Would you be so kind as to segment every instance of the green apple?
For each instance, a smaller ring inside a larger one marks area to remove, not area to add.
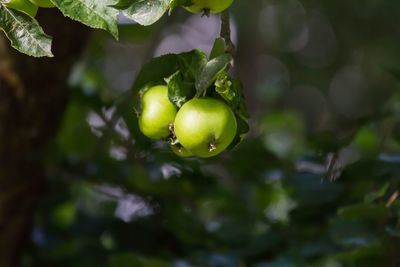
[[[56,6],[49,0],[28,0],[30,1],[34,4],[40,7],[45,8],[51,8]]]
[[[190,6],[185,7],[185,9],[193,13],[200,13],[209,11],[212,13],[219,13],[223,11],[229,7],[232,4],[233,0],[192,0],[192,5]]]
[[[37,13],[38,7],[34,5],[30,2],[27,0],[12,0],[4,2],[7,7],[20,11],[21,11],[31,16],[31,17],[35,17]]]
[[[168,90],[167,86],[162,85],[158,86],[155,86],[147,90],[143,95],[141,99],[142,111],[139,117],[139,127],[142,133],[146,136],[153,139],[162,139],[167,138],[170,134],[170,126],[172,126],[177,112],[177,107],[169,100],[168,95]]]
[[[174,128],[176,136],[181,145],[196,156],[206,158],[218,155],[220,153],[226,149],[234,139],[237,129],[237,124],[235,116],[231,109],[223,102],[219,100],[211,98],[197,98],[189,101],[183,105],[177,114],[174,123]]]

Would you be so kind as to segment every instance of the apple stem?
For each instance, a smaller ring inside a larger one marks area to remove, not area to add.
[[[169,130],[171,134],[171,136],[175,137],[176,136],[174,131],[174,127],[173,123],[170,123],[168,127]]]
[[[211,11],[209,8],[205,8],[204,10],[203,8],[203,12],[202,17],[207,16],[205,17],[210,17]]]
[[[174,127],[173,123],[170,123],[168,127],[170,134],[170,136],[168,138],[170,144],[173,145],[175,145],[180,142],[178,140],[176,137],[175,130],[174,132]]]

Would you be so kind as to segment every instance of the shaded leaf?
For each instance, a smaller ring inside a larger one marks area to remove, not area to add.
[[[347,262],[351,262],[364,258],[375,255],[378,255],[384,252],[382,246],[378,245],[369,245],[371,246],[367,246],[361,247],[348,251],[335,255],[333,258],[338,260]]]
[[[179,54],[169,54],[154,58],[144,65],[142,67],[135,81],[132,89],[136,92],[140,90],[147,85],[161,84],[165,84],[165,79],[169,77],[176,72],[184,70],[184,72],[181,72],[184,80],[189,81],[193,80],[196,75],[200,70],[205,62],[204,58],[205,54],[198,50],[194,50]]]
[[[170,5],[169,3],[170,9],[173,9],[180,6],[185,7],[185,6],[189,6],[193,4],[193,1],[191,0],[171,0]]]
[[[235,137],[227,149],[230,150],[234,148],[244,139],[245,135],[249,132],[250,128],[250,127],[247,121],[240,117],[236,116],[237,124],[237,131]]]
[[[385,183],[377,192],[371,192],[366,195],[364,199],[365,202],[367,203],[371,203],[380,198],[384,197],[388,190],[390,185],[389,183]]]
[[[39,7],[28,1],[20,1],[22,0],[16,1],[6,0],[5,2],[5,6],[21,12],[23,12],[31,16],[31,17],[35,17],[39,8]]]
[[[210,53],[210,60],[211,60],[219,56],[224,54],[225,52],[226,44],[224,39],[220,37],[215,40],[213,47]]]
[[[195,86],[197,91],[198,96],[202,94],[206,89],[212,85],[219,75],[220,74],[225,71],[227,67],[230,63],[233,57],[229,54],[224,54],[220,56],[209,61],[202,70],[199,76],[197,77]]]
[[[243,118],[250,118],[248,113],[244,95],[243,92],[243,87],[241,81],[238,79],[231,79],[225,75],[221,75],[215,83],[216,92],[227,102],[235,113]]]
[[[360,220],[371,219],[376,219],[380,220],[385,218],[388,212],[387,208],[383,205],[376,205],[364,203],[360,203],[360,204],[351,205],[351,206],[344,207],[338,210],[338,215],[346,219],[356,219]]]
[[[207,63],[207,57],[205,53],[200,50],[196,49],[195,49],[190,52],[186,53],[178,54],[179,66],[181,72],[185,81],[192,81],[194,82],[196,78],[201,72],[204,67]]]
[[[178,70],[177,58],[176,54],[169,54],[154,58],[144,65],[137,76],[133,86],[133,91],[137,92],[145,86],[150,83],[155,84],[160,83],[160,84],[164,83],[164,79],[170,76]]]
[[[108,260],[109,264],[110,267],[123,267],[127,266],[127,263],[130,266],[135,266],[140,267],[144,266],[141,263],[140,259],[135,255],[131,253],[120,253],[112,255],[110,255]]]
[[[171,77],[166,80],[167,81],[168,89],[168,93],[170,101],[174,103],[176,106],[180,108],[181,106],[195,95],[194,84],[191,82],[185,82],[180,71],[175,72]]]

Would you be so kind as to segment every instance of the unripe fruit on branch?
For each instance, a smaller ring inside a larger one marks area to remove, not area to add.
[[[198,99],[193,99],[184,104],[178,112],[175,119],[174,128],[176,136],[181,145],[195,156],[206,158],[217,155],[226,149],[234,139],[237,129],[237,124],[235,116],[230,107],[229,107],[223,102],[219,100],[211,98],[196,98]]]
[[[206,13],[206,14],[210,12],[213,13],[219,13],[223,11],[229,7],[232,4],[233,0],[192,0],[193,5],[185,7],[185,9],[193,13]]]
[[[143,95],[141,100],[142,106],[142,111],[139,117],[139,127],[142,133],[148,137],[154,139],[162,139],[166,138],[171,135],[170,127],[173,123],[177,112],[177,107],[169,100],[168,95],[168,90],[167,86],[161,85],[159,86],[155,86],[147,90]]]

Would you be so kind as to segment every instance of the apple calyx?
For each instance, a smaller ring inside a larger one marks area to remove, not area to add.
[[[217,148],[217,144],[215,138],[208,144],[208,151],[211,152],[215,151]]]

